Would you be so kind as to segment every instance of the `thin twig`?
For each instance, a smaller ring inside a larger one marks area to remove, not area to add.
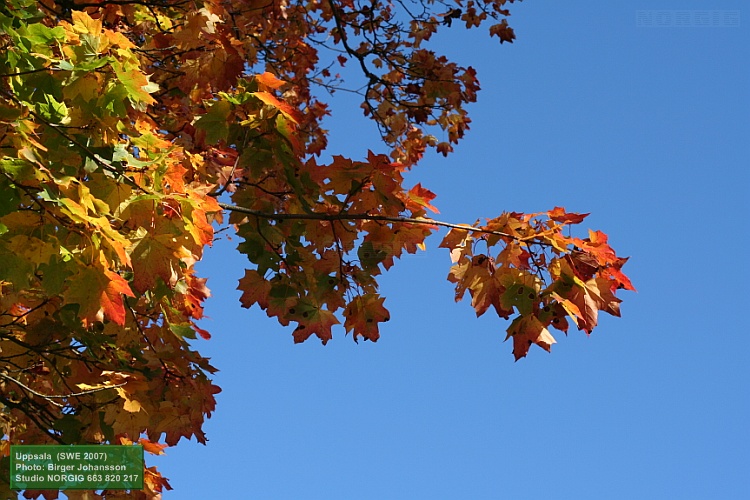
[[[32,389],[18,380],[0,371],[0,377],[10,381],[16,384],[34,395],[48,400],[53,399],[64,399],[81,396],[124,386],[127,383],[124,383],[108,386],[96,388],[76,393],[72,393],[63,395],[48,395],[40,393]],[[65,406],[53,401],[49,401],[53,404],[60,407]]]
[[[28,70],[10,73],[4,73],[0,74],[0,78],[19,76],[47,71],[54,71],[55,69],[49,66],[44,66],[46,67],[30,70]]]

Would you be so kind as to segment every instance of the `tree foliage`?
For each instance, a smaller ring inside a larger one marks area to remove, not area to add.
[[[192,347],[191,339],[211,337],[197,325],[210,292],[194,268],[219,227],[234,228],[249,264],[239,283],[242,307],[258,306],[293,332],[295,343],[314,336],[326,343],[338,328],[357,339],[376,341],[390,315],[378,290],[378,276],[404,254],[423,248],[425,238],[441,226],[450,227],[440,246],[448,249],[453,263],[447,278],[455,285],[457,302],[468,292],[478,317],[491,309],[502,319],[512,319],[507,330],[516,360],[526,355],[532,343],[548,350],[555,341],[549,329],[593,331],[599,310],[619,316],[618,289],[633,289],[604,233],[592,230],[586,238],[573,237],[568,229],[586,216],[557,208],[537,214],[506,213],[470,224],[452,224],[432,219],[434,194],[422,185],[404,186],[404,174],[431,148],[446,155],[470,126],[464,105],[475,101],[479,86],[474,70],[456,64],[428,47],[431,36],[441,29],[484,26],[503,43],[516,37],[507,22],[506,0],[397,1],[365,0],[9,0],[0,7],[0,424],[6,443],[141,443],[154,454],[186,437],[205,442],[202,426],[215,407],[214,367]],[[375,122],[387,150],[384,154],[369,152],[360,160],[334,155],[329,163],[319,159],[327,144],[322,120],[330,112],[319,96],[348,87],[362,95],[362,111]],[[139,493],[103,492],[104,497],[153,498],[170,485],[154,467],[146,469],[146,488]],[[343,82],[335,71],[346,64],[362,73],[360,83]]]

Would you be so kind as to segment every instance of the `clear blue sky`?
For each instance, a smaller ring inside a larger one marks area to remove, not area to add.
[[[682,17],[669,18],[678,2],[558,2],[529,0],[511,7],[517,43],[502,46],[479,31],[469,33],[455,26],[433,46],[477,70],[483,87],[477,105],[472,106],[473,128],[451,157],[430,156],[408,176],[436,192],[442,220],[467,223],[508,210],[534,212],[560,205],[572,211],[591,212],[586,226],[605,231],[618,254],[632,257],[626,268],[639,293],[624,292],[623,319],[606,316],[590,338],[578,331],[559,338],[550,355],[533,345],[528,357],[514,364],[503,320],[476,317],[468,302],[454,303],[451,284],[445,280],[451,262],[437,235],[428,240],[428,251],[402,260],[381,281],[391,314],[379,342],[354,344],[340,327],[326,347],[314,339],[294,346],[290,328],[281,327],[258,310],[241,309],[236,289],[245,262],[233,249],[238,240],[218,243],[199,267],[213,292],[202,326],[214,334],[198,346],[218,368],[218,409],[205,427],[210,444],[182,443],[162,457],[146,457],[149,465],[158,465],[176,489],[163,498],[398,499],[731,499],[750,498],[750,398],[747,325],[741,319],[747,311],[750,175],[750,11],[742,1],[679,2]],[[369,147],[382,152],[372,123],[365,121],[354,103],[341,94],[331,121],[331,152],[361,158]],[[697,27],[706,9],[723,11],[718,27]],[[658,20],[637,16],[641,9],[662,9]],[[671,26],[638,26],[659,21]]]

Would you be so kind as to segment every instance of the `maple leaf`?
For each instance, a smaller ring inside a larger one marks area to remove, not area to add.
[[[520,270],[517,271],[508,269],[500,275],[499,280],[502,284],[505,291],[499,299],[503,307],[512,310],[514,306],[521,315],[529,315],[540,300],[540,296],[539,291],[540,287],[537,279],[533,274]]]
[[[604,311],[616,317],[620,317],[620,309],[619,304],[623,301],[615,296],[608,280],[604,278],[595,278],[586,282],[586,287],[589,292],[597,300],[599,309]]]
[[[313,334],[320,338],[324,346],[332,337],[331,327],[340,323],[334,314],[327,310],[318,308],[310,308],[309,310],[298,313],[305,317],[293,332],[294,343],[300,343],[305,341]],[[302,305],[298,303],[297,308],[304,309]]]
[[[601,272],[602,275],[612,279],[612,290],[622,288],[627,290],[636,291],[636,290],[631,281],[621,270],[621,266],[629,259],[626,258],[618,260],[615,265],[605,267]]]
[[[357,342],[360,335],[366,340],[377,341],[380,336],[379,329],[379,323],[390,321],[390,313],[383,305],[385,298],[381,297],[377,294],[368,294],[363,296],[356,296],[347,306],[344,311],[345,321],[344,326],[347,332],[352,332],[353,341]]]
[[[577,305],[570,300],[565,298],[561,296],[555,292],[551,292],[551,296],[557,301],[557,305],[569,316],[577,322],[578,318],[582,318],[583,315]],[[559,309],[555,313],[559,318]]]
[[[135,413],[142,411],[142,405],[138,400],[131,398],[129,393],[122,388],[117,387],[118,394],[124,399],[123,405],[123,409],[128,412]]]
[[[271,289],[271,283],[262,276],[255,270],[247,270],[245,272],[244,277],[240,279],[237,289],[243,292],[240,298],[242,307],[249,308],[256,303],[263,309],[268,308],[268,300]]]
[[[181,437],[187,437],[195,435],[199,442],[205,442],[202,432],[195,432],[190,416],[180,410],[180,408],[170,401],[165,401],[159,404],[159,414],[158,419],[154,428],[154,432],[160,434],[165,434],[165,441],[168,446],[175,446]]]
[[[208,221],[207,213],[203,209],[197,208],[193,208],[189,218],[184,218],[186,225],[186,230],[192,235],[195,242],[200,247],[207,246],[205,245],[211,246],[213,242],[214,231],[212,226]]]
[[[114,434],[122,434],[132,436],[140,435],[141,430],[148,426],[150,419],[146,411],[128,412],[130,411],[122,411],[122,407],[115,405],[108,405],[103,417],[104,422],[110,424]]]
[[[168,166],[162,180],[164,188],[166,192],[184,192],[186,188],[185,183],[185,176],[188,171],[184,166],[175,163]]]
[[[551,347],[556,341],[543,324],[534,316],[521,316],[512,322],[508,330],[506,339],[513,337],[513,354],[516,361],[526,356],[531,345],[535,343],[550,353]]]
[[[506,42],[512,43],[515,38],[515,34],[512,28],[508,26],[507,21],[503,19],[501,22],[490,27],[490,35],[499,37],[501,43]]]
[[[259,91],[252,94],[264,103],[277,109],[289,119],[295,123],[299,123],[303,120],[298,111],[291,107],[290,105],[279,100],[271,93],[263,91]]]
[[[585,281],[593,277],[600,269],[598,261],[592,254],[578,251],[574,251],[564,257],[569,262],[575,273],[578,277]]]
[[[263,73],[255,76],[255,80],[263,86],[268,88],[274,90],[278,89],[286,83],[282,80],[281,80],[271,73],[267,72]]]
[[[438,209],[430,203],[436,196],[433,192],[421,186],[421,183],[419,183],[409,190],[407,194],[409,204],[406,206],[414,212],[421,211],[422,207],[427,208],[435,213],[439,213]]]
[[[163,477],[154,466],[145,468],[144,473],[144,484],[146,488],[156,494],[160,494],[164,489],[171,490],[173,489],[166,478]]]
[[[507,319],[513,311],[512,307],[506,307],[501,300],[502,295],[505,293],[505,289],[496,278],[497,277],[493,276],[480,281],[470,288],[472,299],[471,305],[475,310],[477,317],[481,316],[488,310],[490,306],[493,306],[499,316]]]
[[[572,224],[577,224],[583,221],[590,214],[570,213],[566,212],[563,207],[555,207],[554,209],[548,212],[550,219],[558,222],[562,222]]]
[[[197,129],[205,131],[205,135],[206,141],[210,144],[215,144],[221,141],[227,141],[229,132],[229,121],[232,111],[232,104],[223,100],[218,100],[211,104],[206,113],[197,118],[194,125]]]
[[[574,238],[571,241],[583,251],[588,253],[594,256],[599,264],[604,266],[618,261],[613,249],[609,246],[607,235],[600,231],[595,231],[589,230],[589,238],[584,239]]]
[[[574,287],[566,297],[570,302],[576,306],[580,314],[576,319],[577,323],[579,329],[583,330],[589,335],[598,322],[598,314],[600,302],[595,299],[598,298],[589,291],[586,287]]]
[[[469,243],[474,238],[469,230],[457,228],[453,228],[446,235],[438,247],[447,248],[450,250],[451,261],[454,263],[458,262],[462,256],[469,252],[471,248]]]
[[[505,287],[501,282],[501,278],[498,274],[493,259],[481,253],[471,258],[465,257],[457,264],[452,267],[448,277],[449,281],[456,283],[455,301],[460,301],[467,289],[472,297],[471,305],[475,310],[477,317],[483,315],[492,305],[499,316],[507,319],[513,312],[512,306],[507,306],[500,300],[505,291]]]
[[[160,235],[156,236],[145,230],[139,230],[139,236],[130,253],[130,257],[134,264],[134,271],[133,286],[135,290],[142,293],[155,287],[159,276],[168,286],[174,286],[177,282],[179,265],[176,258],[185,247],[175,245],[174,238],[169,235]]]
[[[102,20],[94,19],[87,13],[83,11],[71,11],[71,17],[74,23],[72,29],[76,32],[82,34],[100,34],[102,30]]]
[[[126,94],[133,106],[140,110],[145,110],[147,106],[155,104],[156,100],[150,94],[159,90],[158,84],[149,81],[148,77],[136,68],[130,69],[121,64],[115,63],[113,67],[118,78],[126,90]]]
[[[138,443],[143,446],[144,450],[152,454],[157,455],[163,455],[165,454],[163,450],[168,447],[167,445],[153,442],[148,439],[144,438],[139,438]]]
[[[120,325],[125,325],[125,308],[123,296],[135,297],[127,281],[117,273],[98,266],[86,266],[79,268],[78,273],[71,279],[67,291],[63,294],[68,302],[80,305],[79,315],[84,325],[89,325],[96,321],[104,321],[105,317]]]
[[[577,309],[575,305],[568,303],[568,309],[565,308],[560,302],[553,302],[550,304],[545,304],[539,312],[537,318],[546,326],[552,326],[561,331],[567,334],[569,327],[566,317],[567,313],[572,317],[574,313],[570,313],[567,310],[571,308]],[[557,296],[556,298],[560,300],[566,300]]]
[[[183,310],[187,316],[197,320],[203,318],[203,302],[211,296],[210,291],[206,285],[207,278],[198,278],[194,276],[194,272],[191,270],[185,273],[184,280],[186,287],[184,294],[183,305]]]
[[[529,287],[522,283],[515,283],[506,289],[500,298],[500,301],[503,307],[512,310],[514,306],[518,312],[523,315],[531,314],[538,296],[534,288]]]

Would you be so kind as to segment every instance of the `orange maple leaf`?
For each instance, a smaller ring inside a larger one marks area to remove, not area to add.
[[[588,213],[583,214],[579,213],[567,213],[563,207],[555,207],[554,209],[549,211],[548,214],[551,220],[553,220],[557,222],[561,222],[573,224],[577,224],[583,221],[590,214]]]
[[[543,324],[534,316],[519,316],[508,328],[506,340],[512,336],[514,345],[513,352],[516,361],[521,358],[526,356],[531,345],[535,343],[550,353],[552,343],[553,345],[556,341]]]
[[[191,269],[185,272],[184,280],[187,285],[187,290],[184,294],[184,300],[181,308],[186,314],[194,319],[201,319],[203,316],[203,303],[211,294],[209,288],[206,286],[207,278],[198,278],[194,276],[194,271]]]
[[[609,266],[603,269],[601,274],[608,277],[613,278],[612,288],[615,290],[619,288],[622,288],[627,290],[636,291],[630,280],[621,270],[621,264],[614,266]],[[623,259],[619,259],[624,262],[627,261],[627,257]]]
[[[179,249],[175,245],[174,238],[169,235],[157,235],[143,231],[143,237],[132,247],[131,258],[133,262],[134,274],[133,285],[135,290],[141,293],[156,286],[158,276],[169,286],[174,286],[178,279],[177,268],[175,264]]]
[[[123,296],[135,297],[127,281],[117,273],[98,266],[85,266],[80,269],[77,275],[70,281],[70,285],[64,295],[68,302],[79,304],[79,315],[85,327],[97,321],[103,321],[106,317],[121,326],[125,324],[125,310]]]
[[[407,207],[414,212],[420,211],[423,208],[427,208],[435,213],[439,213],[439,211],[435,206],[430,203],[436,196],[433,192],[421,186],[420,182],[408,191],[407,196]]]
[[[366,340],[377,341],[379,337],[379,323],[389,321],[390,317],[390,313],[383,305],[385,298],[381,297],[377,294],[367,294],[367,295],[355,297],[349,304],[344,311],[345,321],[344,325],[347,332],[353,331],[353,339],[357,342],[358,336],[362,336]]]
[[[242,307],[249,308],[256,303],[263,309],[269,308],[269,294],[271,290],[271,283],[267,280],[255,270],[246,270],[244,277],[240,279],[237,289],[243,292],[240,300]]]
[[[155,466],[145,468],[144,481],[146,488],[156,493],[161,493],[163,489],[172,490],[171,486],[166,478],[162,476]]]
[[[298,111],[288,104],[279,100],[269,92],[261,91],[252,93],[256,97],[266,104],[275,107],[284,115],[298,125],[303,119]]]
[[[123,299],[123,295],[130,297],[135,297],[127,281],[117,273],[108,270],[104,270],[104,277],[110,281],[101,281],[102,288],[100,294],[101,310],[106,317],[108,317],[117,324],[122,326],[125,322],[125,312]]]
[[[275,90],[279,88],[285,84],[285,82],[269,72],[265,72],[255,76],[255,80],[262,85],[269,88]]]
[[[144,438],[139,438],[138,443],[143,446],[143,449],[148,452],[155,455],[164,455],[164,449],[169,445],[153,442],[148,439]]]

